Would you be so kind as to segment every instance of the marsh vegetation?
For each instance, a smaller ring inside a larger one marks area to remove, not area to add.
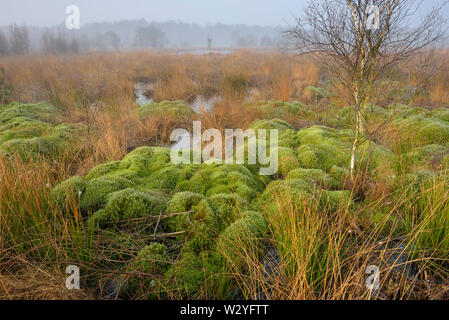
[[[326,70],[306,57],[241,51],[230,55],[159,55],[146,52],[94,54],[73,56],[30,56],[1,58],[0,123],[0,298],[17,298],[228,299],[361,299],[374,297],[385,299],[427,299],[448,297],[449,249],[449,63],[443,50],[435,55],[442,67],[424,86],[405,65],[398,64],[382,80],[382,87],[366,107],[366,128],[359,138],[353,178],[350,173],[351,155],[357,122],[352,107],[346,105]],[[190,129],[194,120],[201,120],[203,128],[279,129],[279,170],[275,176],[265,177],[258,174],[258,165],[175,165],[170,162],[170,133],[176,128]],[[64,271],[67,265],[80,265],[83,291],[69,293],[64,287]],[[380,290],[371,293],[365,286],[367,265],[377,265],[380,269]],[[200,97],[219,97],[207,108],[191,108]],[[142,106],[136,98],[136,82],[140,93],[153,101]]]

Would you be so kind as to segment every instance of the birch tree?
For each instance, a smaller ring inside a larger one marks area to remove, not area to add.
[[[414,57],[437,45],[440,40],[444,39],[447,20],[441,14],[441,10],[449,1],[441,1],[436,5],[423,13],[423,0],[312,0],[305,9],[303,15],[295,19],[295,24],[284,32],[294,50],[300,54],[310,54],[324,67],[338,84],[346,89],[347,95],[342,97],[346,103],[353,107],[355,118],[355,134],[352,148],[350,168],[351,177],[354,178],[357,146],[364,131],[365,123],[365,109],[375,95],[379,80],[384,76],[396,65]]]

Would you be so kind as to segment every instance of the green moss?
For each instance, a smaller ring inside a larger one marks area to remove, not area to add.
[[[7,154],[16,154],[25,159],[38,160],[42,158],[56,158],[62,153],[73,153],[77,151],[79,147],[79,141],[85,127],[81,125],[69,124],[55,126],[50,120],[55,118],[57,111],[54,107],[42,104],[13,104],[6,106],[2,106],[0,110],[0,151]]]
[[[204,199],[204,196],[200,194],[189,192],[179,192],[172,197],[168,203],[167,210],[167,214],[174,213],[178,213],[190,211],[195,210],[197,205]],[[184,214],[186,215],[179,215],[165,220],[164,223],[171,232],[179,231],[183,231],[191,229],[191,218],[193,215]]]
[[[283,130],[288,130],[286,129],[294,130],[294,128],[289,124],[286,121],[278,119],[273,119],[269,120],[256,120],[248,127],[255,130],[263,129],[268,130],[272,129]]]
[[[412,107],[408,105],[400,104],[393,104],[387,107],[388,110],[387,113],[390,118],[392,117],[394,118],[401,119],[407,118],[418,115],[425,116],[429,113],[426,109],[419,107]]]
[[[218,235],[239,217],[239,212],[245,209],[248,204],[239,196],[235,194],[218,194],[212,196],[209,198],[201,201],[198,206],[198,217],[204,220],[207,226],[207,231],[211,238]]]
[[[167,247],[163,244],[157,243],[152,243],[141,250],[138,254],[135,260],[133,269],[146,273],[155,275],[159,274],[163,274],[167,272],[169,268],[170,264],[170,259],[168,255]]]
[[[108,212],[104,209],[101,209],[97,211],[88,219],[87,224],[90,228],[94,229],[98,227],[101,228],[109,226],[110,228],[110,217]]]
[[[338,188],[336,187],[342,186],[349,174],[348,170],[344,168],[336,166],[333,166],[329,172],[329,174],[335,182],[336,183],[335,187]]]
[[[140,117],[146,117],[150,115],[155,116],[160,116],[167,115],[171,116],[185,119],[186,117],[194,115],[194,111],[183,101],[163,101],[158,103],[152,103],[145,105],[141,106],[137,109],[137,113],[138,113]]]
[[[394,155],[392,151],[387,148],[383,146],[378,145],[369,141],[367,141],[358,147],[356,157],[359,163],[361,163],[363,168],[368,167],[369,170],[379,169],[381,172],[393,167]]]
[[[47,122],[51,122],[51,119],[54,119],[54,116],[57,111],[55,107],[43,103],[37,104],[29,104],[13,103],[6,106],[2,106],[0,110],[0,124],[4,124],[17,118],[25,118]]]
[[[167,212],[170,213],[183,212],[191,210],[193,206],[197,206],[200,201],[204,199],[204,196],[201,194],[190,192],[178,192],[171,198],[168,204],[167,208]]]
[[[281,147],[277,149],[278,155],[278,170],[277,175],[281,177],[286,177],[291,171],[299,168],[299,162],[296,156],[295,157],[295,152],[291,149],[289,148]]]
[[[440,108],[432,111],[430,114],[433,118],[437,118],[438,119],[446,122],[449,123],[449,109],[447,108]]]
[[[252,123],[248,128],[255,130],[256,136],[258,138],[260,137],[259,130],[266,130],[266,143],[268,148],[270,146],[271,140],[270,130],[278,130],[278,146],[280,147],[295,148],[298,144],[296,137],[296,132],[293,127],[284,120],[276,119],[272,119],[270,120],[257,120]],[[245,151],[247,151],[247,145],[245,145]]]
[[[353,208],[353,202],[350,191],[337,191],[323,190],[320,185],[315,183],[313,179],[311,179],[311,172],[305,171],[301,172],[293,172],[292,175],[300,174],[304,178],[300,178],[285,180],[276,180],[270,183],[265,190],[259,200],[260,202],[260,208],[268,208],[267,212],[278,213],[282,206],[291,203],[299,209],[306,203],[310,202],[311,199],[317,199],[320,203],[320,207],[330,212],[336,211],[339,209]],[[326,175],[321,172],[321,178],[326,179]]]
[[[185,181],[191,177],[195,169],[189,166],[184,167],[180,166],[168,165],[155,172],[152,176],[153,183],[147,184],[147,187],[152,186],[150,187],[161,189],[175,190],[179,184]]]
[[[120,163],[119,169],[127,169],[132,170],[142,176],[147,176],[159,169],[170,162],[170,150],[166,148],[150,147],[142,147],[132,151],[132,152],[125,156],[123,160]]]
[[[209,252],[205,251],[200,254],[196,254],[190,251],[184,251],[181,257],[167,274],[170,281],[174,287],[172,290],[184,298],[193,299],[202,299],[209,298],[222,299],[226,297],[230,289],[227,277],[224,272],[225,268],[225,260],[221,255],[214,251]]]
[[[128,290],[128,295],[139,297],[141,299],[162,299],[165,295],[165,289],[166,283],[165,279],[161,278],[169,269],[170,265],[171,266],[167,248],[164,244],[156,243],[152,243],[142,249],[132,263],[128,268],[130,273],[138,273],[139,275],[129,277],[127,284]]]
[[[339,145],[343,144],[339,141],[342,136],[340,133],[345,131],[339,131],[335,129],[329,128],[322,126],[312,126],[312,127],[300,130],[297,134],[298,140],[301,145],[316,145],[333,143]]]
[[[218,250],[227,260],[232,271],[244,271],[247,260],[250,259],[254,260],[259,258],[263,247],[263,243],[267,235],[268,231],[267,223],[261,214],[256,212],[245,212],[243,217],[237,220],[228,227],[218,238]]]
[[[297,179],[301,179],[311,184],[316,184],[321,187],[326,189],[331,188],[336,188],[340,185],[338,181],[340,181],[332,177],[332,175],[325,172],[319,169],[306,169],[301,168],[290,171],[287,177],[288,180]]]
[[[130,187],[134,184],[132,182],[126,179],[122,178],[109,179],[109,178],[100,177],[86,181],[85,186],[85,190],[81,197],[80,209],[86,212],[90,210],[95,211],[105,206],[108,200],[110,194]]]
[[[101,164],[94,168],[86,175],[86,179],[90,180],[91,179],[98,178],[111,173],[118,169],[119,165],[120,165],[120,161],[112,161],[114,162],[110,162],[102,164]]]
[[[347,166],[350,161],[350,155],[349,151],[341,150],[337,146],[325,144],[315,144],[313,145],[304,145],[300,146],[297,150],[297,156],[299,161],[299,165],[304,168],[309,169],[319,169],[328,172],[335,166]]]
[[[255,107],[260,110],[263,110],[267,116],[267,117],[272,118],[278,118],[284,116],[288,116],[289,114],[302,117],[308,119],[313,118],[317,115],[305,105],[301,103],[296,101],[292,102],[282,101],[276,101],[273,100],[256,103]]]
[[[262,194],[259,200],[262,202],[262,206],[269,205],[276,206],[278,202],[287,199],[294,199],[299,203],[305,199],[310,197],[315,187],[309,183],[301,179],[292,179],[288,180],[277,180],[270,182]]]
[[[203,164],[200,170],[194,173],[190,180],[180,182],[177,186],[180,190],[203,194],[203,195],[210,196],[222,193],[233,194],[237,194],[250,202],[255,197],[257,192],[262,186],[260,182],[256,180],[251,172],[244,165],[227,165]]]
[[[322,202],[322,207],[327,210],[331,212],[335,212],[340,210],[344,211],[348,208],[353,209],[354,205],[351,192],[347,190],[341,191],[333,191],[323,190],[321,198]]]
[[[55,203],[57,203],[61,207],[65,207],[68,201],[70,204],[70,200],[79,200],[85,189],[85,182],[82,177],[78,176],[74,176],[57,185],[51,192],[51,197]]]
[[[414,116],[403,119],[399,119],[394,122],[401,127],[404,135],[410,135],[414,138],[413,140],[415,145],[420,146],[432,144],[446,144],[449,140],[449,123],[435,118],[430,118],[420,115]]]
[[[353,130],[338,130],[320,126],[315,126],[306,129],[300,130],[297,135],[301,145],[297,150],[297,156],[301,167],[308,169],[319,169],[329,173],[334,166],[342,168],[349,167],[354,136]],[[393,157],[392,152],[384,147],[377,145],[373,143],[365,142],[357,148],[356,161],[356,168],[367,168],[371,170],[376,168],[380,165],[391,164]],[[361,137],[362,142],[365,137]]]
[[[140,192],[134,189],[128,188],[111,194],[102,215],[108,218],[108,222],[114,222],[150,216],[156,216],[164,213],[166,209],[166,205],[165,201],[151,193]]]
[[[406,155],[417,166],[430,168],[433,165],[438,163],[444,166],[444,156],[449,154],[449,148],[441,145],[432,144],[434,145],[428,145],[420,147],[414,148]]]
[[[35,137],[30,139],[18,139],[10,140],[5,143],[1,145],[1,151],[8,154],[15,154],[19,155],[22,159],[30,159],[37,160],[44,157],[55,157],[60,154],[63,149],[62,144],[65,142],[60,139],[56,139],[45,137]]]
[[[187,181],[184,181],[179,184],[179,189],[184,191],[188,191],[196,193],[205,194],[208,189],[210,188],[210,171],[206,170],[200,170],[194,174],[192,178]]]
[[[304,88],[304,95],[310,96],[312,98],[316,100],[320,100],[324,98],[327,98],[332,96],[332,94],[326,90],[325,89],[312,86],[311,86]]]
[[[19,124],[11,128],[4,130],[0,130],[0,145],[8,141],[16,139],[30,139],[30,138],[43,136],[50,132],[51,132],[51,126],[46,123],[38,121],[28,121]]]
[[[340,128],[350,128],[355,129],[356,117],[355,110],[353,106],[346,106],[338,111],[336,114],[336,117],[332,123],[335,127]],[[369,104],[365,108],[363,113],[365,121],[369,123],[372,121],[381,121],[381,120],[385,121],[389,119],[388,113],[386,109],[382,107]]]

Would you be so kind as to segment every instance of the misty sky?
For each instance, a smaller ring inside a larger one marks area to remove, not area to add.
[[[46,26],[62,23],[65,19],[65,9],[67,5],[74,4],[79,6],[81,13],[81,24],[96,22],[127,20],[145,18],[148,22],[157,21],[180,20],[204,25],[210,23],[262,25],[273,26],[282,25],[292,20],[293,15],[298,15],[308,0],[0,0],[0,25],[6,25],[15,22],[20,24]],[[429,7],[439,0],[424,0],[425,6]],[[444,12],[449,16],[449,7]]]

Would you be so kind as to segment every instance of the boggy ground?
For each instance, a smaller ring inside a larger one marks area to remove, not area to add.
[[[280,55],[242,52],[227,56],[162,56],[146,53],[91,55],[72,57],[33,56],[0,60],[3,65],[0,116],[0,214],[0,298],[195,299],[417,299],[448,298],[449,219],[449,121],[448,98],[438,81],[422,87],[418,83],[405,82],[404,70],[398,67],[396,77],[368,108],[363,139],[357,149],[355,174],[352,178],[348,171],[354,134],[351,110],[334,91],[323,70],[306,59]],[[279,171],[274,177],[259,176],[259,165],[175,165],[170,162],[169,135],[174,128],[191,128],[193,120],[201,120],[203,128],[279,129]],[[65,267],[71,264],[81,266],[83,290],[76,294],[63,288]],[[137,82],[155,83],[153,91],[146,94],[156,101],[139,107],[135,101],[134,86]],[[190,106],[198,95],[219,97],[210,111],[194,112]],[[365,287],[369,265],[379,266],[380,288],[371,292]],[[435,77],[448,77],[444,72]]]

